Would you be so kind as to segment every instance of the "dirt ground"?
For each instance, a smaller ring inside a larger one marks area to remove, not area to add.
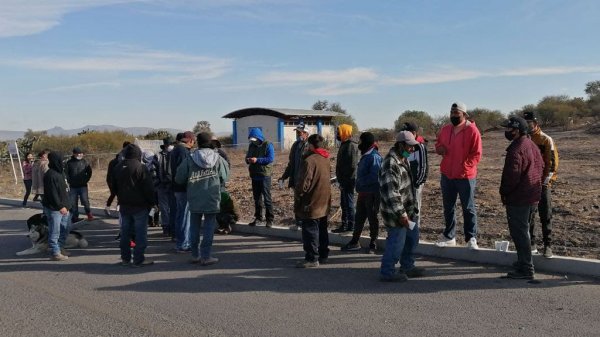
[[[552,192],[553,212],[554,253],[558,255],[593,258],[600,259],[600,164],[600,136],[588,134],[580,130],[567,131],[544,130],[554,139],[559,151],[560,161],[557,181],[553,186]],[[476,199],[478,211],[478,242],[481,247],[492,248],[495,240],[510,240],[504,208],[501,203],[498,191],[507,143],[501,131],[492,131],[483,135],[483,158],[479,166]],[[435,241],[439,236],[443,228],[443,214],[439,183],[439,167],[440,157],[433,152],[433,142],[429,143],[430,174],[423,192],[421,239],[427,241]],[[237,200],[241,210],[242,221],[252,221],[254,209],[250,182],[243,159],[245,150],[228,150],[232,164],[232,175],[227,187]],[[277,186],[277,178],[281,176],[287,163],[288,153],[276,151],[276,159],[273,170],[272,194],[276,221],[285,225],[293,223],[293,191],[287,188],[281,189]],[[90,198],[93,206],[103,207],[109,193],[105,183],[105,172],[108,160],[112,157],[104,158],[89,156],[95,167],[93,178],[90,185]],[[10,166],[4,165],[0,171],[1,197],[18,198],[24,194],[22,181],[15,185]],[[339,207],[339,191],[334,189],[330,228],[338,227],[340,218]],[[462,211],[457,209],[458,222],[457,229],[457,241],[464,243],[462,228]],[[391,144],[380,144],[382,156],[386,154]],[[331,163],[334,173],[336,149],[332,149]],[[541,229],[537,218],[538,236],[541,241]]]

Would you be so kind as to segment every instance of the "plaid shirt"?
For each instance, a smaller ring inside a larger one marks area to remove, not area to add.
[[[380,209],[383,220],[386,227],[399,227],[403,226],[400,222],[401,217],[406,216],[410,219],[414,219],[417,212],[411,174],[408,162],[397,155],[393,148],[383,161],[382,166],[379,172],[379,179],[381,202],[381,208]]]

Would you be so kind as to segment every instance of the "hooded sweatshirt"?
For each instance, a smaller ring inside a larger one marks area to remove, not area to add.
[[[195,213],[200,213],[215,214],[220,212],[221,186],[227,181],[229,176],[229,167],[227,163],[219,154],[216,150],[209,148],[200,148],[187,157],[178,167],[175,177],[175,183],[187,186],[187,198],[190,212]]]
[[[351,140],[352,134],[352,126],[348,124],[341,124],[338,128],[338,134],[341,141],[337,156],[336,171],[337,180],[342,188],[354,191],[356,178],[358,161],[359,159],[359,152],[357,144]]]
[[[249,171],[250,177],[254,180],[261,180],[268,176],[270,177],[272,172],[272,164],[274,160],[274,148],[272,144],[267,141],[259,128],[251,128],[249,134],[249,138],[255,138],[259,141],[257,143],[251,142],[247,151],[246,158],[258,158],[256,163],[249,164]]]
[[[366,193],[379,193],[380,188],[378,178],[382,162],[382,158],[378,151],[377,145],[374,145],[362,155],[358,164],[356,184],[356,190],[359,194]]]
[[[440,172],[449,179],[474,179],[477,175],[477,167],[482,155],[482,150],[481,135],[474,122],[467,121],[465,127],[456,134],[453,133],[453,125],[449,124],[443,127],[439,133],[435,147],[444,146],[446,150],[440,165]]]
[[[330,166],[329,153],[324,149],[317,149],[313,151],[307,151],[303,158],[303,162],[298,176],[298,180],[294,190],[294,210],[295,216],[299,219],[318,219],[324,217],[329,213],[331,202]]]
[[[50,152],[48,155],[48,170],[44,175],[43,179],[44,191],[45,193],[42,199],[42,205],[47,208],[53,211],[58,211],[63,208],[70,209],[70,201],[68,193],[68,187],[63,173],[62,156],[59,152]]]
[[[148,171],[141,162],[142,153],[140,148],[134,144],[130,144],[126,146],[124,153],[125,159],[121,161],[115,166],[112,179],[112,191],[117,195],[121,212],[128,213],[134,213],[148,209],[154,205],[154,189],[151,177]]]

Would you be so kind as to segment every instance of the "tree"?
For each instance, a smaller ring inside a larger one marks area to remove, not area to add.
[[[397,132],[401,131],[402,128],[406,122],[410,122],[415,123],[418,127],[423,128],[423,134],[429,134],[433,131],[433,127],[434,122],[432,118],[428,113],[424,111],[412,110],[406,110],[398,117],[394,123],[394,131]]]
[[[470,120],[474,121],[477,127],[482,134],[486,131],[493,129],[500,125],[505,118],[504,114],[498,110],[492,110],[484,108],[474,108],[468,112]]]
[[[591,81],[593,82],[588,82],[586,85],[585,92],[588,96],[590,99],[591,97],[600,95],[600,81]]]
[[[31,129],[27,129],[22,138],[18,139],[17,142],[19,150],[22,154],[33,151],[35,145],[41,141],[48,133],[45,131],[34,131]]]
[[[393,129],[381,128],[370,128],[364,131],[372,133],[377,141],[391,142],[395,140],[396,133]]]
[[[193,129],[193,133],[196,134],[203,132],[212,132],[210,123],[207,121],[198,121],[194,127]]]
[[[143,138],[147,140],[160,140],[164,139],[168,137],[173,138],[173,136],[166,130],[153,130],[144,136]]]
[[[353,116],[348,114],[346,110],[342,107],[340,103],[336,102],[331,104],[326,100],[319,100],[313,104],[312,107],[313,110],[330,111],[337,112],[343,114],[340,116],[336,116],[332,118],[332,123],[335,125],[348,124],[352,126],[353,130],[353,136],[359,133],[358,127]]]

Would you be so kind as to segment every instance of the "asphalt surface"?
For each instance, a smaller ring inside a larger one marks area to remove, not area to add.
[[[216,236],[214,252],[222,260],[214,266],[204,267],[188,264],[189,255],[172,254],[173,244],[161,236],[158,229],[150,229],[148,255],[156,265],[135,269],[117,265],[119,255],[115,236],[118,230],[116,219],[98,219],[80,228],[90,244],[87,249],[73,249],[71,259],[63,262],[52,262],[44,255],[18,257],[14,254],[29,247],[29,241],[25,236],[25,219],[39,211],[0,205],[0,336],[385,336],[600,336],[600,284],[599,280],[561,275],[538,274],[536,284],[520,280],[499,279],[509,270],[499,267],[420,257],[417,264],[427,269],[427,276],[404,283],[382,283],[377,280],[380,256],[355,253],[343,254],[333,246],[330,264],[309,270],[295,269],[294,264],[303,257],[301,245],[297,242],[250,236]]]

